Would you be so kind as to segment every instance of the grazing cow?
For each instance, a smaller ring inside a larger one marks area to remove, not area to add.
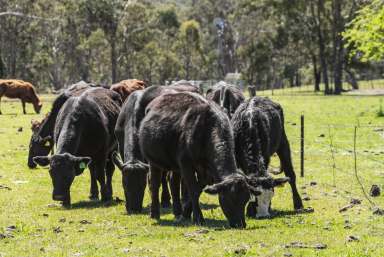
[[[274,186],[282,184],[289,181],[292,190],[294,207],[296,209],[304,208],[296,186],[296,178],[292,163],[289,143],[284,128],[284,117],[282,108],[279,104],[274,102],[267,98],[259,97],[254,97],[249,99],[239,106],[232,119],[232,123],[234,132],[236,160],[238,166],[248,175],[253,175],[262,179],[258,181],[263,183],[255,186],[261,188],[262,194],[257,197],[257,202],[250,202],[247,208],[247,215],[260,217],[269,216],[269,210]],[[281,163],[281,167],[285,174],[288,178],[273,179],[268,173],[268,167],[271,157],[274,153],[278,154]]]
[[[198,94],[183,92],[162,95],[153,100],[146,109],[147,114],[141,123],[139,134],[139,143],[144,157],[149,163],[150,167],[151,211],[151,217],[158,219],[160,215],[158,194],[161,174],[163,170],[171,170],[176,174],[181,175],[187,188],[193,214],[193,221],[199,225],[205,222],[199,204],[199,199],[203,185],[213,181],[213,185],[206,187],[205,192],[212,194],[219,194],[220,205],[231,227],[246,227],[244,211],[245,205],[249,201],[251,193],[256,195],[261,193],[249,184],[257,181],[237,172],[234,154],[234,146],[232,129],[228,118],[215,103],[209,102]],[[173,197],[175,214],[181,214],[180,199]],[[191,215],[185,211],[182,215],[187,218]],[[171,187],[172,195],[174,197],[173,187]]]
[[[90,89],[93,84],[88,83],[81,81],[75,84],[74,84],[67,89],[63,92],[54,100],[50,113],[39,123],[37,121],[33,121],[34,125],[32,127],[32,134],[29,145],[28,164],[28,168],[34,168],[37,166],[33,161],[33,157],[38,156],[46,156],[53,150],[54,144],[54,139],[53,141],[54,133],[54,128],[57,116],[61,108],[68,99],[73,96],[78,96],[84,92],[85,90]]]
[[[123,102],[125,102],[129,95],[135,91],[144,89],[146,86],[145,82],[140,80],[134,79],[130,79],[128,80],[124,80],[112,85],[110,88],[112,90],[118,93],[119,93],[122,98]]]
[[[136,91],[132,93],[124,104],[121,111],[116,125],[115,132],[119,145],[119,151],[124,163],[122,163],[115,155],[114,159],[115,163],[122,172],[123,185],[126,199],[126,209],[128,213],[132,213],[141,212],[144,193],[146,185],[146,174],[148,167],[141,153],[138,134],[141,122],[145,115],[145,110],[147,106],[152,100],[161,95],[167,93],[173,93],[185,91],[194,92],[198,92],[197,87],[186,85],[179,85],[175,86],[153,86],[141,91]],[[166,178],[166,174],[162,175],[162,206],[165,207],[170,204],[170,198]]]
[[[54,136],[56,147],[56,154],[49,157],[45,156],[38,156],[33,158],[34,162],[42,166],[50,165],[50,174],[53,186],[53,200],[62,201],[65,206],[70,205],[70,187],[75,177],[81,174],[88,165],[91,173],[91,177],[95,177],[99,183],[101,188],[101,197],[102,201],[108,201],[112,199],[112,177],[114,169],[114,165],[110,154],[118,148],[114,134],[114,129],[121,105],[121,97],[113,91],[102,88],[93,88],[86,91],[78,97],[72,97],[68,99],[62,107],[57,117],[55,128]],[[94,190],[91,194],[93,198],[98,198],[98,189],[97,184],[90,187]],[[90,183],[94,183],[93,178]]]
[[[225,82],[221,81],[208,90],[206,94],[207,99],[211,100],[215,102],[220,105],[220,106],[228,115],[231,118],[234,113],[239,105],[245,100],[245,98],[241,90],[235,86],[233,85],[228,84]]]
[[[4,95],[9,98],[19,98],[22,103],[23,113],[26,114],[25,103],[32,103],[35,111],[38,115],[42,107],[42,103],[37,95],[34,87],[31,83],[20,80],[8,79],[0,79],[0,114],[2,114],[1,109],[1,99]]]

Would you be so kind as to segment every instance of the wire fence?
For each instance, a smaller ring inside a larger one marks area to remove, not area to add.
[[[262,96],[279,96],[302,95],[324,95],[324,84],[320,84],[319,92],[314,90],[314,85],[306,85],[290,87],[291,86],[285,86],[268,88],[256,87],[257,95]],[[344,93],[342,94],[349,95],[384,95],[384,79],[380,79],[376,80],[363,80],[358,82],[359,89],[354,91],[350,84],[346,83],[343,83],[343,87]],[[330,89],[333,89],[335,87],[332,85],[330,85]]]
[[[372,185],[384,186],[384,125],[358,124],[322,124],[310,121],[310,123],[297,124],[294,122],[287,122],[286,129],[291,146],[292,154],[295,164],[297,175],[299,170],[297,167],[304,165],[304,176],[312,178],[321,177],[327,185],[339,191],[345,191],[357,197],[365,197],[373,206],[377,205],[367,193],[371,188]],[[300,146],[302,141],[304,141],[304,147]],[[304,134],[301,132],[303,127],[305,128]],[[315,176],[320,172],[320,176]],[[303,153],[303,159],[300,157]]]

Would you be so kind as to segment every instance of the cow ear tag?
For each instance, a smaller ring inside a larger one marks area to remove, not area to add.
[[[44,146],[49,147],[50,147],[50,142],[48,141],[46,141],[46,144],[45,142]]]
[[[79,166],[81,170],[82,169],[85,169],[87,165],[86,164],[85,162],[81,162]]]

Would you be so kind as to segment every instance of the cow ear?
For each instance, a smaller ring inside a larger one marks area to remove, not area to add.
[[[50,163],[50,157],[44,156],[36,156],[38,157],[33,157],[33,162],[36,163],[36,164],[44,167],[44,166],[48,166]]]
[[[73,158],[73,159],[75,163],[75,167],[78,167],[80,171],[81,174],[87,166],[90,164],[91,160],[91,158],[89,157],[77,157]]]
[[[227,182],[225,181],[218,183],[213,185],[207,186],[202,190],[207,193],[212,195],[217,194],[223,191],[224,191],[227,186]]]
[[[290,181],[290,178],[286,177],[281,177],[283,178],[277,178],[273,180],[273,185],[274,187],[279,186],[283,186],[285,183]]]

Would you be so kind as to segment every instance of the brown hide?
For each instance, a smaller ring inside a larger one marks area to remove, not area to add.
[[[110,89],[120,94],[124,103],[126,99],[127,99],[130,94],[137,90],[141,90],[145,88],[145,82],[140,80],[134,79],[127,79],[129,80],[124,80],[112,85]]]

